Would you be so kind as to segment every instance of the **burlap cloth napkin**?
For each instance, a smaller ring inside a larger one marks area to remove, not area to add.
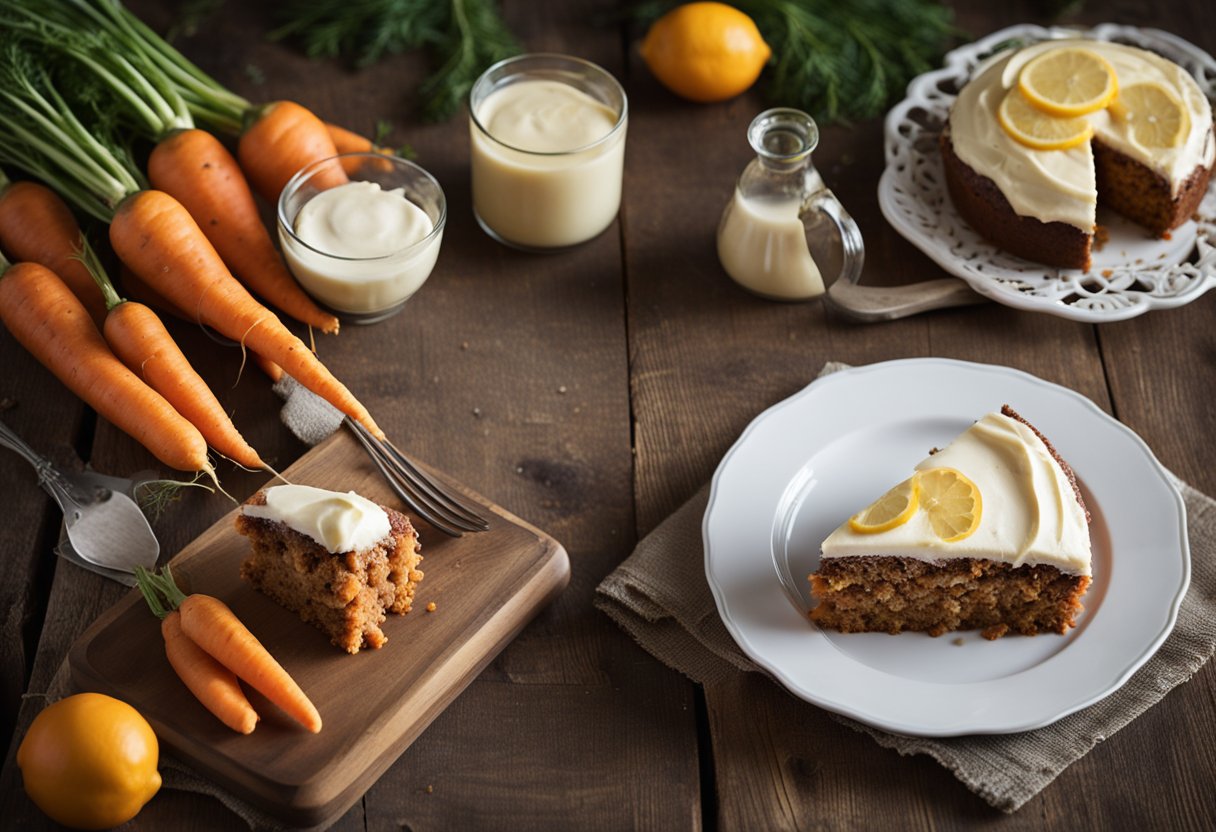
[[[900,736],[833,714],[834,719],[905,755],[929,754],[992,806],[1008,813],[1014,812],[1045,787],[1068,766],[1137,717],[1194,674],[1216,650],[1216,502],[1175,478],[1186,505],[1193,575],[1174,630],[1156,654],[1116,693],[1085,709],[1038,730],[1013,735],[978,735],[943,739]],[[595,604],[658,659],[703,685],[737,672],[766,673],[741,651],[722,623],[705,577],[701,525],[711,487],[707,485],[643,539],[631,555],[598,586]],[[848,366],[829,362],[821,376]]]

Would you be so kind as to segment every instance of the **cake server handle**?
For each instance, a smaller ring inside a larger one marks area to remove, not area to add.
[[[988,299],[973,291],[965,281],[957,278],[943,278],[896,286],[864,286],[854,282],[839,280],[832,284],[825,295],[825,300],[829,306],[843,315],[859,322],[877,322],[897,319],[936,309],[985,303]]]

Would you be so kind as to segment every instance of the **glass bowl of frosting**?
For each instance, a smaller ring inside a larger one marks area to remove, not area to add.
[[[434,176],[410,160],[377,152],[345,154],[315,162],[300,170],[283,189],[277,207],[278,230],[284,258],[303,289],[346,321],[363,325],[380,321],[397,313],[429,277],[438,256],[447,214],[446,198]]]

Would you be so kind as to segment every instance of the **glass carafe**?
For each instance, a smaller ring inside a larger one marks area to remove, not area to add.
[[[717,233],[718,255],[725,270],[740,285],[765,298],[800,302],[820,296],[837,279],[856,281],[863,265],[864,248],[860,230],[818,174],[810,157],[818,142],[818,127],[809,115],[796,109],[776,108],[760,113],[749,126],[748,139],[758,156],[741,173],[732,199],[724,209]]]

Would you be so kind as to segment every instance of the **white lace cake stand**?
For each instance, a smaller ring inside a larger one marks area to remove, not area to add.
[[[1191,302],[1216,285],[1216,176],[1209,187],[1195,218],[1174,230],[1168,240],[1151,239],[1140,227],[1100,209],[1098,221],[1110,231],[1108,241],[1094,253],[1090,272],[1047,267],[1003,252],[981,238],[957,213],[946,191],[938,140],[953,100],[979,63],[1012,42],[1032,43],[1044,40],[1078,37],[1124,43],[1162,54],[1191,72],[1210,101],[1216,98],[1216,61],[1205,52],[1168,32],[1104,23],[1090,30],[1020,25],[1004,29],[949,53],[943,68],[919,76],[908,86],[907,97],[890,111],[885,122],[886,167],[877,191],[882,212],[894,228],[949,272],[963,279],[978,293],[1009,306],[1095,323],[1128,319],[1153,309],[1175,307]]]

